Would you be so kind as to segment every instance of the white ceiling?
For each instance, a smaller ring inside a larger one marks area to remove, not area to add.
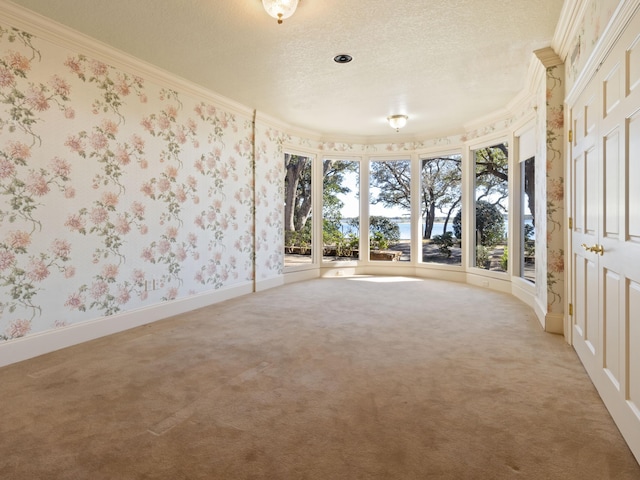
[[[294,126],[331,136],[373,137],[394,134],[384,119],[390,114],[407,114],[410,120],[400,135],[431,137],[462,132],[464,125],[507,106],[523,89],[533,50],[550,46],[564,0],[301,0],[297,12],[281,25],[265,13],[260,0],[12,0],[18,4],[227,97]],[[333,56],[346,52],[355,58],[350,64],[340,65],[333,62]]]

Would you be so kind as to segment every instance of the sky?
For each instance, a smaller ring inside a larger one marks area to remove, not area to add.
[[[357,180],[358,174],[355,172],[347,172],[344,176],[343,185],[348,187],[351,191],[347,194],[338,194],[337,197],[345,204],[341,211],[343,218],[351,218],[359,216],[359,208],[358,185]],[[409,217],[411,211],[395,207],[390,209],[381,204],[370,204],[369,211],[370,215],[375,216],[404,217]],[[377,189],[372,187],[369,192],[375,196]]]

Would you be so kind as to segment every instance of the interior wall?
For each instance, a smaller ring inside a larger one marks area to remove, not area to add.
[[[0,346],[32,338],[45,345],[39,353],[47,351],[45,333],[56,332],[63,337],[73,334],[72,327],[119,318],[123,329],[134,325],[125,314],[152,310],[177,313],[171,307],[182,301],[188,310],[190,299],[241,286],[245,292],[283,284],[282,218],[283,154],[286,145],[330,155],[395,155],[459,149],[484,137],[509,132],[537,106],[534,94],[498,116],[481,120],[458,135],[405,142],[369,143],[332,142],[294,129],[160,71],[45,20],[25,16],[6,15],[0,26],[0,95],[3,101],[0,112],[0,250]]]
[[[136,71],[117,68],[105,61],[82,53],[82,45],[72,49],[3,22],[0,26],[0,246],[0,339],[4,342],[176,300],[253,281],[253,132],[251,111],[227,109],[205,95],[200,96],[148,78]]]
[[[255,230],[256,245],[255,250],[256,290],[258,290],[282,283],[282,277],[284,266],[284,251],[282,247],[284,243],[283,203],[284,193],[284,153],[283,144],[289,137],[281,128],[271,125],[258,115],[255,126]]]

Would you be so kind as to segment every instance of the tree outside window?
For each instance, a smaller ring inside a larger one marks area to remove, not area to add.
[[[312,158],[304,156],[286,153],[284,157],[285,168],[284,191],[284,231],[285,267],[307,264],[311,263],[312,255]]]
[[[508,185],[508,147],[506,142],[492,146],[478,149],[473,152],[475,179],[475,215],[474,219],[475,233],[473,237],[475,249],[475,258],[474,267],[496,271],[506,272],[508,268],[509,256],[507,245],[508,241],[507,232],[509,210]],[[461,230],[461,221],[457,216],[454,222]]]

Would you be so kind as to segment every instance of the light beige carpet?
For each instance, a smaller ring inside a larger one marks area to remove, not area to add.
[[[359,277],[306,281],[254,294],[0,369],[0,479],[14,479],[480,479],[640,479],[640,468],[625,444],[570,346],[561,337],[542,332],[530,309],[511,296],[465,285],[432,280],[391,277]]]

